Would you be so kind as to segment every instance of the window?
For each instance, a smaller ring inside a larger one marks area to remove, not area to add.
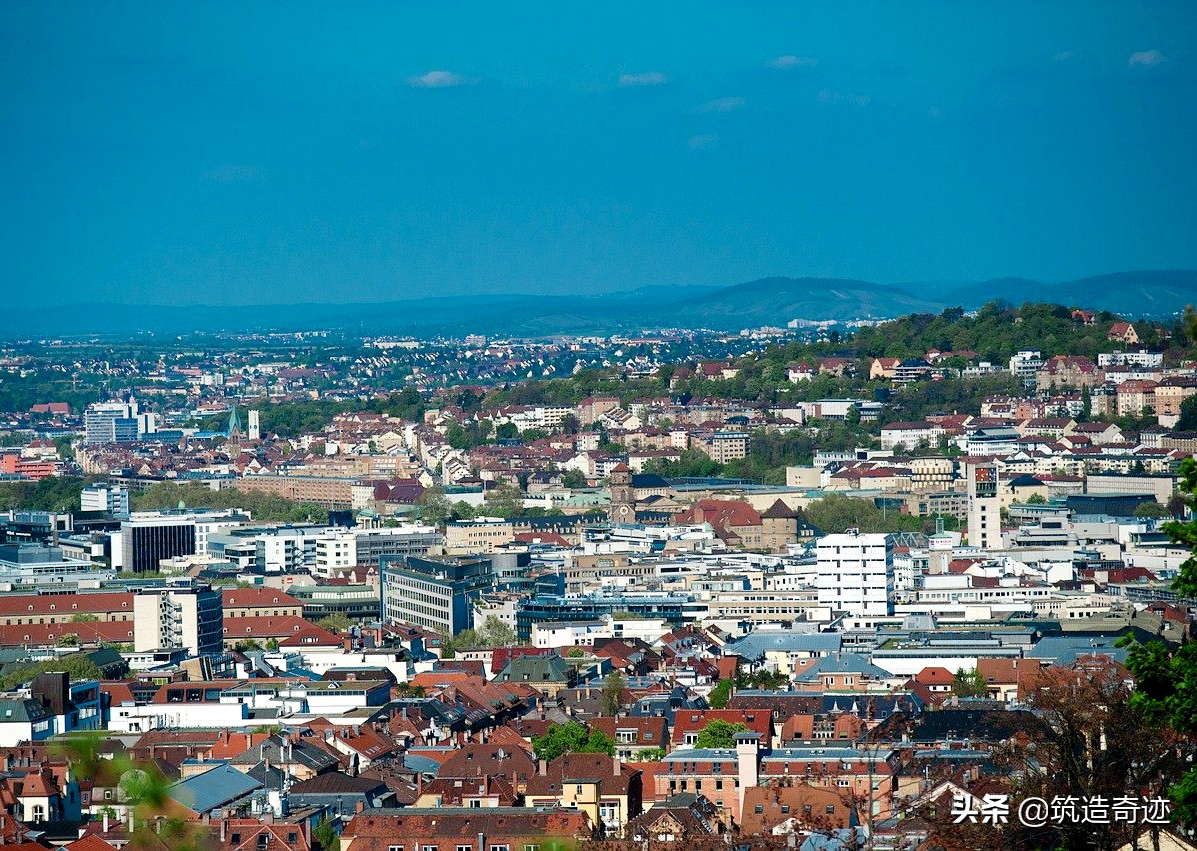
[[[790,812],[790,805],[784,803],[781,807],[781,813],[788,815]]]
[[[509,845],[505,844],[498,845],[490,845],[490,851],[510,851]]]
[[[465,844],[460,844],[456,846],[456,851],[473,851],[473,846]]]
[[[405,851],[402,845],[388,845],[388,851]]]
[[[270,834],[267,832],[258,833],[257,840],[257,849],[266,849],[269,844]]]
[[[233,832],[230,837],[231,844],[236,845],[240,844],[241,840],[241,834],[238,832]]]
[[[825,813],[829,815],[834,814],[835,810],[835,806],[833,804],[829,804],[825,806]]]
[[[287,833],[287,841],[289,845],[293,846],[297,843],[298,839],[298,834],[294,832]]]

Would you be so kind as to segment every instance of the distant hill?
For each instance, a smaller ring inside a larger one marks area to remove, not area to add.
[[[937,302],[921,298],[896,287],[849,279],[771,277],[726,287],[698,298],[689,299],[678,307],[678,317],[711,328],[730,330],[757,325],[782,325],[794,318],[813,319],[888,318],[915,312],[937,311],[940,307]]]
[[[969,285],[953,291],[944,297],[957,299],[957,303],[972,307],[1000,298],[1018,304],[1028,301],[1058,303],[1067,305],[1108,311],[1133,318],[1141,316],[1161,317],[1176,314],[1189,304],[1197,304],[1197,270],[1147,270],[1113,273],[1060,283],[1048,283],[1018,278],[1001,278]]]
[[[0,313],[0,335],[7,338],[64,336],[87,333],[133,334],[144,331],[177,335],[191,331],[352,329],[367,333],[407,333],[415,335],[458,335],[469,332],[508,336],[601,333],[649,327],[685,327],[729,330],[766,325],[783,325],[794,319],[892,318],[913,313],[926,313],[957,305],[973,308],[992,300],[1049,302],[1109,311],[1132,317],[1174,315],[1187,304],[1197,304],[1197,270],[1122,272],[1056,284],[1018,278],[1001,278],[964,285],[911,283],[889,285],[849,279],[772,277],[724,286],[649,286],[629,291],[592,295],[495,294],[430,298],[373,303],[171,307],[148,305],[91,304],[49,309],[12,308]]]

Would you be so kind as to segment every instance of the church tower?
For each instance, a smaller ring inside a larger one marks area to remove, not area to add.
[[[625,524],[635,522],[635,500],[632,485],[632,476],[629,467],[623,463],[619,463],[610,473],[608,480],[610,496],[609,517],[611,522],[615,524]]]

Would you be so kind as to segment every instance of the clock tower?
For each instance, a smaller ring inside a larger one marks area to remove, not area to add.
[[[610,496],[609,519],[613,524],[625,524],[635,522],[635,500],[632,487],[631,472],[626,464],[620,463],[609,473],[608,482]]]

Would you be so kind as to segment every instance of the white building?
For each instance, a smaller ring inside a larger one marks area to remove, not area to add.
[[[894,550],[892,538],[884,534],[863,534],[852,528],[845,533],[828,535],[818,541],[816,547],[816,584],[819,605],[861,616],[886,616],[892,613],[892,598],[894,578]]]
[[[128,516],[130,512],[130,503],[129,492],[127,488],[108,483],[94,483],[87,486],[81,491],[80,500],[80,510],[84,512],[102,512],[117,516]]]
[[[1013,376],[1025,382],[1033,382],[1037,371],[1043,367],[1045,362],[1040,351],[1025,350],[1019,352],[1010,358],[1009,365],[1009,370]]]
[[[140,652],[163,649],[184,648],[193,656],[220,654],[223,646],[223,610],[221,593],[207,584],[186,580],[171,580],[165,587],[139,589],[134,598],[134,650]]]
[[[1002,547],[1001,526],[1001,499],[998,487],[999,473],[997,464],[991,461],[967,464],[968,524],[968,542],[970,546],[986,549],[996,549]]]

